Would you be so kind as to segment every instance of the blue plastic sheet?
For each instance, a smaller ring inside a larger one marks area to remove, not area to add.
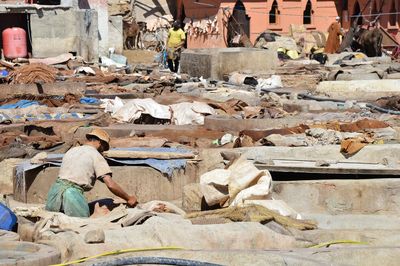
[[[0,109],[10,109],[25,108],[34,105],[38,105],[40,104],[36,101],[25,100],[21,100],[16,103],[11,104],[7,104],[0,106]]]
[[[74,119],[88,119],[92,116],[91,114],[75,113],[76,112],[68,113],[53,113],[51,114],[47,113],[35,115],[28,114],[20,115],[8,115],[0,112],[0,123],[10,122],[13,123],[22,123],[26,121],[38,121],[53,120]]]
[[[1,70],[0,73],[0,77],[3,78],[8,76],[9,74],[10,73],[6,70]]]
[[[17,222],[17,218],[15,214],[6,206],[1,203],[0,204],[0,229],[10,231],[14,228]]]
[[[167,160],[148,158],[150,159],[124,159],[106,158],[109,160],[128,165],[147,165],[159,171],[164,174],[168,175],[170,178],[172,175],[174,170],[183,169],[186,167],[187,159],[171,159]],[[115,150],[141,151],[160,152],[165,152],[186,153],[190,153],[189,150],[174,148],[116,148]]]
[[[80,99],[80,103],[82,104],[86,104],[99,105],[100,103],[99,99],[88,97],[83,97]]]

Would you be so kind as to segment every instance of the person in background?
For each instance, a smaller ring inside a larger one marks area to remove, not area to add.
[[[62,212],[69,216],[78,217],[89,217],[90,213],[88,203],[82,192],[91,190],[97,180],[102,181],[113,194],[125,200],[128,206],[133,207],[137,204],[137,200],[135,196],[127,194],[112,178],[112,173],[110,167],[101,153],[109,149],[109,145],[110,137],[106,132],[100,129],[95,129],[86,136],[87,140],[85,144],[81,146],[72,148],[64,155],[60,169],[58,178],[49,190],[46,205],[46,210],[56,212]]]
[[[168,34],[167,43],[168,61],[167,59],[169,69],[173,72],[177,73],[179,68],[180,54],[186,38],[185,33],[181,28],[181,25],[179,21],[174,21],[174,22],[171,29],[170,27]]]
[[[336,21],[331,24],[328,30],[328,34],[329,33],[324,52],[329,54],[333,54],[337,52],[339,50],[340,46],[340,36],[344,35],[342,30],[341,27],[340,21],[340,17],[336,17]]]

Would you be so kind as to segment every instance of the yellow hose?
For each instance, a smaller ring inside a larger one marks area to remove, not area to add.
[[[65,263],[50,265],[53,266],[65,266],[73,264],[81,263],[86,261],[89,260],[105,256],[113,255],[117,255],[125,253],[134,252],[150,251],[163,250],[182,250],[185,248],[172,246],[166,246],[168,247],[164,247],[144,248],[135,248],[118,250],[107,252],[100,254],[88,257],[73,261],[70,261]]]
[[[367,242],[363,242],[350,240],[336,240],[332,241],[326,242],[311,246],[308,248],[314,248],[329,247],[330,245],[337,244],[353,244],[364,245],[368,245],[368,243]]]

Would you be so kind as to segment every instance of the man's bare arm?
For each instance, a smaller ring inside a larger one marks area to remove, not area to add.
[[[111,192],[115,195],[127,201],[128,205],[132,207],[133,207],[137,204],[137,200],[135,196],[131,196],[126,193],[111,177],[110,175],[105,175],[103,178],[103,180],[106,185]]]

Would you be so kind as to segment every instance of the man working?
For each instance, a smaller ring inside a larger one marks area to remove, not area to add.
[[[339,50],[340,46],[340,36],[343,36],[343,32],[341,28],[340,19],[340,17],[336,17],[336,22],[333,22],[330,26],[328,30],[328,34],[329,33],[324,52],[326,53],[333,54],[337,52]]]
[[[133,207],[137,204],[137,200],[135,196],[127,194],[111,177],[111,170],[108,164],[100,153],[109,149],[109,135],[104,131],[100,129],[94,129],[92,132],[86,135],[87,141],[83,146],[75,147],[71,149],[64,155],[59,173],[59,177],[49,190],[46,205],[46,211],[63,212],[68,216],[81,217],[90,217],[88,202],[82,193],[92,189],[97,179],[105,183],[109,190],[115,195],[125,200],[129,206]]]
[[[185,40],[185,35],[184,31],[180,28],[180,23],[179,21],[175,21],[172,26],[174,26],[170,29],[169,29],[167,41],[168,62],[168,66],[171,71],[176,73],[177,71],[178,73],[179,64],[181,49],[183,47]]]

